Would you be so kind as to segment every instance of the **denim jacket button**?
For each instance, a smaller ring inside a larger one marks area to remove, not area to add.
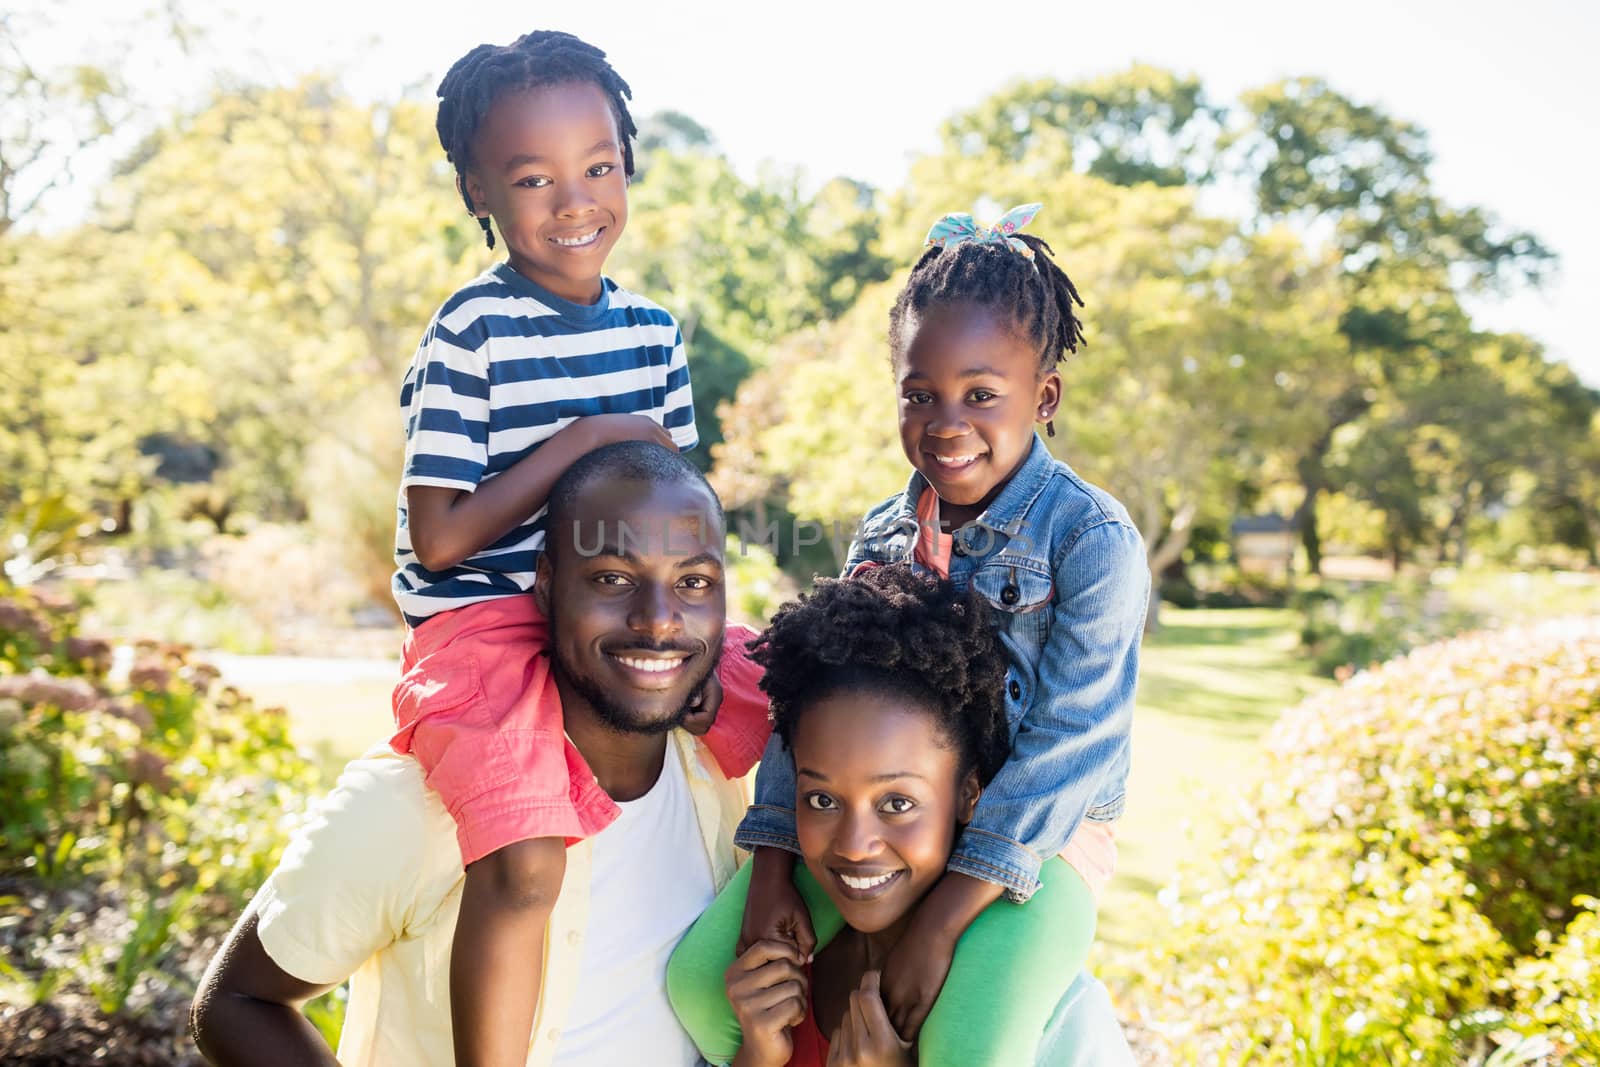
[[[1004,604],[1009,605],[1013,605],[1017,603],[1020,597],[1019,589],[1013,584],[1008,584],[1001,590],[1001,599]]]
[[[959,557],[965,557],[967,553],[965,542],[961,537],[957,536],[952,539],[952,554]]]
[[[1008,690],[1010,697],[1014,700],[1020,699],[1021,693],[1021,688],[1019,683],[1014,679],[1009,682]]]

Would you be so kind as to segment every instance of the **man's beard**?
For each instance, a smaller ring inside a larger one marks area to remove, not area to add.
[[[600,723],[615,732],[634,735],[659,735],[679,727],[696,708],[687,702],[671,715],[658,719],[645,719],[631,707],[619,700],[596,680],[583,674],[563,655],[561,643],[552,641],[554,667],[560,677],[590,705]],[[721,646],[709,657],[689,693],[689,701],[698,695],[720,660]],[[632,646],[635,651],[687,651],[674,645],[646,646]]]

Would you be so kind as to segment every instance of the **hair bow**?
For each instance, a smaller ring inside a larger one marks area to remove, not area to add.
[[[969,213],[948,213],[932,225],[926,237],[925,246],[953,247],[967,242],[1008,244],[1031,261],[1034,257],[1034,250],[1025,242],[1013,236],[1031,221],[1042,207],[1038,202],[1015,207],[1005,213],[993,226],[987,227],[976,224]]]

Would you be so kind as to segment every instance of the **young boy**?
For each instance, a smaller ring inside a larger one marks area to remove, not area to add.
[[[548,645],[548,626],[529,595],[545,539],[545,505],[551,486],[572,461],[602,444],[636,438],[686,450],[697,443],[687,363],[680,333],[668,312],[602,276],[603,264],[627,222],[627,183],[633,167],[629,88],[595,48],[567,34],[540,31],[505,46],[480,45],[454,64],[439,87],[438,133],[465,201],[493,249],[497,228],[508,257],[447,299],[430,323],[402,387],[408,441],[400,494],[393,592],[410,628],[395,696],[395,750],[415,754],[456,822],[467,877],[450,963],[457,1064],[523,1064],[539,995],[535,966],[544,917],[561,884],[549,882],[549,851],[593,835],[617,817],[615,804],[574,802],[573,780],[586,767],[563,733],[558,701],[549,687],[528,687],[528,663]],[[705,738],[727,773],[743,774],[760,754],[759,742],[721,729]],[[683,668],[671,650],[639,648],[616,657],[620,668],[653,675]],[[722,673],[735,672],[743,699],[759,701],[741,640],[728,640]],[[721,688],[708,682],[697,719],[702,731],[715,714]],[[522,744],[507,745],[506,732],[517,731]]]

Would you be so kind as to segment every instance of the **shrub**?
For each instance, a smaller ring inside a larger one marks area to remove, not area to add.
[[[93,1027],[155,1007],[136,1032],[167,1043],[156,1059],[167,1063],[182,1047],[183,1006],[212,946],[275,863],[316,780],[313,765],[290,745],[283,713],[260,707],[218,680],[217,672],[178,647],[152,642],[137,644],[125,673],[113,672],[110,645],[76,636],[72,608],[37,596],[0,593],[0,888],[8,902],[8,934],[0,944],[0,972],[9,998],[56,1012],[77,1012],[71,1025]]]
[[[1472,608],[1455,602],[1442,587],[1410,578],[1379,585],[1328,582],[1297,592],[1292,603],[1303,615],[1301,641],[1315,662],[1319,674],[1338,678],[1402,654],[1427,643],[1448,638],[1483,624],[1483,616]]]
[[[1285,715],[1269,735],[1267,772],[1236,814],[1219,850],[1185,887],[1165,894],[1176,929],[1131,978],[1146,1011],[1176,1047],[1201,1062],[1316,1063],[1456,1063],[1485,1018],[1505,1018],[1531,1034],[1580,1009],[1593,1018],[1594,981],[1571,960],[1595,948],[1594,915],[1574,902],[1600,879],[1600,619],[1467,636],[1425,648],[1317,696]],[[1539,967],[1567,976],[1547,1001],[1527,992]],[[1330,1059],[1325,1046],[1331,1026],[1351,1060]],[[1562,951],[1540,951],[1570,924]],[[1573,1037],[1552,1033],[1559,1048],[1575,1049]]]
[[[1571,924],[1561,940],[1545,944],[1540,955],[1521,961],[1510,979],[1515,998],[1515,1022],[1524,1032],[1546,1031],[1573,1049],[1575,1059],[1581,1055],[1583,1063],[1600,1063],[1600,899],[1585,897],[1576,902],[1584,909]]]

